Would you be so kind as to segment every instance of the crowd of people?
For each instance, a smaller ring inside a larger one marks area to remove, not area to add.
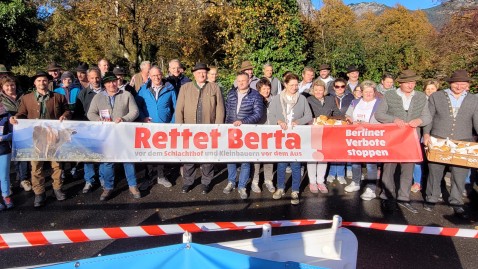
[[[262,78],[254,76],[254,67],[250,61],[244,61],[238,71],[233,87],[225,95],[221,85],[217,82],[218,68],[198,62],[191,70],[193,79],[184,76],[185,69],[179,60],[170,60],[166,75],[161,68],[146,61],[141,63],[139,72],[126,81],[130,74],[123,68],[116,66],[112,70],[107,59],[101,59],[96,66],[90,67],[85,63],[80,63],[74,72],[65,71],[56,63],[49,64],[46,72],[39,72],[32,78],[34,91],[22,95],[13,74],[0,64],[0,120],[3,133],[0,137],[0,177],[3,200],[0,209],[14,207],[11,197],[10,166],[12,130],[18,119],[32,119],[125,122],[207,124],[231,124],[239,128],[243,124],[257,124],[276,125],[285,130],[294,126],[311,124],[314,118],[325,117],[344,120],[351,124],[372,124],[393,123],[401,127],[415,128],[423,145],[427,145],[431,137],[468,141],[475,141],[474,130],[478,130],[478,98],[469,92],[471,78],[465,70],[457,70],[446,81],[450,87],[440,91],[440,83],[434,79],[425,80],[423,90],[418,90],[416,82],[422,79],[411,70],[403,70],[396,79],[392,74],[384,74],[379,84],[369,80],[360,82],[360,70],[353,66],[348,67],[346,78],[332,78],[330,65],[323,64],[318,67],[318,78],[313,67],[305,67],[300,77],[289,71],[277,78],[272,65],[264,64]],[[285,160],[276,164],[266,161],[252,164],[247,162],[227,164],[227,182],[223,190],[227,195],[236,189],[241,199],[248,199],[247,185],[252,177],[251,192],[260,193],[263,187],[272,194],[273,199],[280,199],[285,196],[286,173],[291,173],[291,204],[300,204],[299,192],[302,178],[306,174],[309,181],[308,189],[313,193],[328,193],[327,183],[337,180],[348,194],[364,189],[360,197],[367,201],[380,196],[384,210],[392,212],[399,206],[415,214],[420,211],[410,203],[410,193],[422,191],[422,181],[426,183],[424,210],[433,211],[435,204],[441,200],[441,183],[447,168],[451,174],[451,189],[448,202],[458,217],[469,218],[463,204],[464,185],[470,182],[470,168],[430,162],[414,163],[341,163],[311,162],[304,164]],[[44,161],[14,162],[20,186],[26,191],[34,190],[34,207],[44,206],[46,200]],[[99,200],[107,200],[112,196],[115,179],[115,163],[83,163],[85,184],[82,193],[89,193],[98,178],[103,190]],[[183,184],[181,190],[184,194],[190,191],[200,170],[201,176],[200,191],[206,195],[210,190],[215,165],[210,163],[179,163]],[[63,162],[50,161],[53,192],[58,201],[67,199],[62,187],[65,171]],[[147,173],[160,185],[170,189],[172,183],[166,176],[164,163],[160,159],[147,165]],[[139,200],[141,196],[137,184],[135,163],[122,163],[131,196]],[[76,174],[78,164],[73,164],[70,173]],[[261,165],[264,181],[260,185]],[[397,171],[400,176],[397,186],[395,179]],[[276,184],[274,185],[274,167],[276,174]]]

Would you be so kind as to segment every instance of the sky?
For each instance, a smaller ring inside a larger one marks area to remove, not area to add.
[[[375,2],[384,4],[391,7],[395,6],[398,3],[402,5],[411,10],[422,9],[430,8],[439,4],[437,0],[344,0],[342,1],[346,4],[356,3],[367,2]],[[312,0],[313,5],[317,8],[320,8],[322,1],[320,0]]]

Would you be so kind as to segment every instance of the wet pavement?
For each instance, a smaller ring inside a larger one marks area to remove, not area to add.
[[[308,190],[307,179],[303,180],[301,186],[301,205],[293,206],[290,202],[290,181],[288,181],[286,196],[280,200],[273,200],[271,193],[264,189],[261,194],[251,193],[248,200],[241,200],[237,191],[225,195],[222,191],[226,184],[227,172],[224,165],[220,165],[210,193],[203,195],[197,185],[187,194],[181,194],[182,180],[174,167],[168,170],[172,175],[173,187],[168,188],[155,184],[149,186],[147,179],[140,179],[143,199],[136,200],[130,195],[124,178],[120,176],[112,199],[100,203],[99,198],[102,190],[98,187],[91,193],[85,194],[81,193],[84,184],[82,180],[67,179],[65,186],[68,196],[68,200],[61,202],[54,200],[50,186],[47,193],[49,197],[45,207],[38,209],[33,208],[33,193],[16,188],[13,196],[15,208],[0,213],[0,233],[128,226],[223,221],[278,220],[289,219],[331,219],[335,215],[341,215],[344,221],[355,221],[435,226],[474,229],[478,227],[478,200],[477,187],[471,191],[466,201],[471,211],[471,219],[466,221],[459,219],[453,215],[452,209],[444,204],[438,205],[433,213],[423,210],[421,193],[412,194],[412,203],[420,210],[417,215],[400,208],[394,214],[383,214],[380,205],[380,200],[364,201],[359,198],[360,193],[345,193],[343,189],[345,185],[340,185],[335,181],[328,184],[329,194],[313,194]],[[350,228],[358,238],[359,247],[357,268],[476,268],[478,244],[478,239],[398,233],[359,228]],[[180,243],[183,235],[100,241],[84,243],[0,250],[0,268],[17,267],[58,262]],[[202,243],[210,243],[256,237],[260,236],[261,230],[220,232],[193,234],[193,242]],[[294,228],[274,228],[273,234],[311,230],[315,227],[296,227]],[[138,177],[144,178],[144,171],[140,167]]]

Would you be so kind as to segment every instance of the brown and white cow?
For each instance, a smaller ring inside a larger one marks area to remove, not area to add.
[[[59,150],[63,144],[71,141],[71,136],[77,133],[76,130],[69,128],[59,130],[55,129],[50,126],[42,127],[44,126],[35,126],[33,132],[33,145],[38,158],[44,158],[46,159],[51,158],[55,158]]]

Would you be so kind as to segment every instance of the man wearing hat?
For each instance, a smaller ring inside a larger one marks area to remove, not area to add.
[[[118,80],[115,74],[111,72],[106,72],[102,80],[105,90],[99,93],[94,96],[88,111],[87,116],[90,121],[103,121],[114,122],[118,124],[122,122],[132,122],[139,116],[139,111],[133,96],[129,92],[119,90],[118,85]],[[114,163],[100,163],[100,176],[103,181],[103,192],[100,197],[100,201],[105,201],[111,197],[113,191],[115,175]],[[141,195],[138,189],[134,163],[123,163],[123,165],[130,192],[135,199],[141,198]]]
[[[375,114],[375,118],[382,123],[394,123],[401,127],[407,128],[411,127],[413,128],[425,126],[430,123],[432,119],[430,113],[426,96],[423,92],[415,91],[416,81],[421,78],[410,70],[404,70],[397,79],[400,86],[397,90],[393,90],[385,92],[383,100],[380,104]],[[382,202],[385,211],[395,211],[397,204],[413,213],[418,213],[418,210],[411,205],[409,196],[412,183],[412,178],[414,163],[385,163],[383,168],[382,181],[382,191],[380,195]],[[395,170],[399,164],[401,168],[398,195],[396,193],[396,187],[394,179]]]
[[[40,71],[33,78],[35,89],[34,91],[22,97],[18,111],[16,115],[11,117],[10,122],[17,125],[17,118],[22,119],[64,120],[72,118],[65,96],[48,90],[49,81],[51,77],[46,72]],[[31,161],[32,171],[32,187],[35,194],[34,207],[38,207],[43,206],[46,200],[45,189],[45,177],[43,167],[44,161]],[[60,201],[67,199],[62,189],[63,182],[61,178],[62,170],[59,162],[51,161],[50,164],[54,173],[51,176],[53,180],[53,188],[55,197]]]
[[[255,76],[254,77],[253,70],[254,68],[251,62],[249,61],[243,61],[239,70],[239,73],[242,73],[240,72],[246,73],[249,77],[249,87],[253,89],[256,89],[256,85],[259,80],[260,79]],[[237,81],[234,81],[234,87],[237,87]]]
[[[184,84],[180,89],[175,112],[175,123],[182,124],[220,124],[224,123],[225,112],[224,109],[224,101],[221,90],[217,84],[207,82],[207,72],[209,69],[204,63],[197,63],[192,70],[194,78],[194,81]],[[201,166],[201,190],[203,194],[207,194],[210,189],[210,183],[214,175],[214,164],[207,164],[203,163]],[[196,174],[196,164],[183,164],[183,172],[184,184],[182,188],[182,193],[187,193],[193,185]]]
[[[88,64],[86,63],[81,62],[76,69],[76,71],[77,81],[74,83],[81,86],[80,90],[81,89],[85,89],[88,85],[89,84],[87,76]]]
[[[334,78],[330,75],[331,73],[331,69],[330,65],[326,64],[321,64],[318,69],[319,69],[319,75],[318,79],[319,79],[325,83],[326,87],[327,90],[328,88],[328,92],[332,92],[333,90],[333,85]]]
[[[49,90],[52,91],[57,88],[60,87],[61,81],[61,73],[62,67],[58,64],[56,62],[52,62],[48,65],[47,69],[48,73],[51,77],[52,78],[49,85]]]
[[[345,90],[345,92],[348,92],[353,93],[355,89],[360,83],[359,79],[360,73],[359,69],[355,66],[352,65],[347,68],[347,78],[348,76],[347,86]]]
[[[173,59],[168,63],[168,67],[169,75],[166,79],[166,81],[170,83],[174,88],[176,92],[177,97],[179,92],[179,91],[182,86],[191,81],[188,77],[184,76],[183,72],[184,70],[181,63],[178,59]]]
[[[134,96],[138,95],[137,94],[137,92],[134,87],[129,84],[125,79],[125,75],[126,77],[128,75],[125,69],[121,67],[117,66],[113,69],[113,72],[117,78],[118,80],[118,86],[119,90],[124,90],[129,92]]]
[[[431,136],[438,138],[473,142],[473,128],[478,131],[478,99],[475,95],[468,93],[471,79],[465,70],[458,70],[452,74],[452,76],[446,80],[450,85],[451,88],[436,92],[429,97],[429,108],[433,121],[424,128],[424,142],[427,146]],[[463,208],[463,203],[462,194],[465,188],[465,181],[470,169],[466,167],[452,165],[448,165],[452,174],[451,192],[448,201],[457,216],[468,219],[468,215]],[[441,192],[441,182],[444,171],[447,165],[439,163],[429,162],[429,174],[426,191],[426,202],[423,208],[428,211],[433,211],[434,205],[439,201]]]

